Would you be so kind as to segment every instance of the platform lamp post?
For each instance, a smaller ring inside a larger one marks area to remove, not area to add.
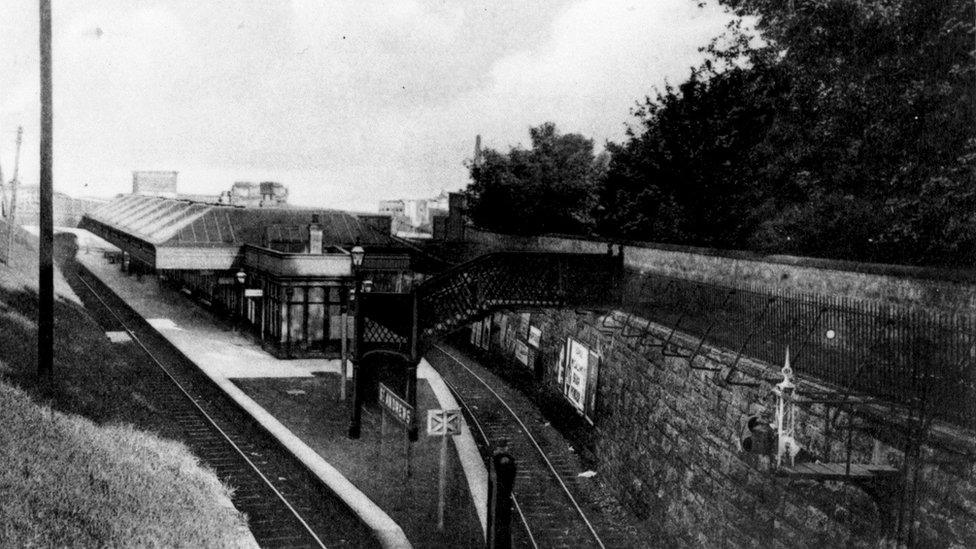
[[[360,295],[362,283],[362,273],[361,268],[365,255],[365,250],[358,245],[351,249],[350,253],[352,262],[352,269],[354,277],[354,285],[351,297],[352,311],[355,319],[353,355],[353,390],[352,415],[348,432],[348,439],[359,439],[361,432],[361,420],[363,393],[361,362],[362,351],[361,347],[364,322],[362,312]]]
[[[238,294],[237,315],[237,323],[239,332],[243,332],[244,318],[246,308],[244,304],[245,300],[245,284],[247,275],[242,268],[235,274],[235,278],[239,290]]]

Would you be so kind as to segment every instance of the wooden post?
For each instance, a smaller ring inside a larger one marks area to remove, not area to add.
[[[382,405],[380,408],[381,418],[380,433],[378,439],[378,446],[379,462],[382,462],[383,448],[383,444],[385,436],[386,430],[386,419],[387,413],[385,408]]]
[[[418,299],[416,291],[411,291],[411,317],[410,348],[410,360],[407,372],[407,383],[406,394],[409,405],[415,410],[417,410],[417,370],[421,358],[419,350]],[[419,432],[416,415],[415,413],[408,428],[408,437],[409,441],[417,441],[419,437]]]
[[[53,328],[54,302],[53,269],[53,137],[52,62],[51,0],[39,0],[40,27],[39,38],[40,60],[40,92],[41,114],[40,119],[39,236],[39,272],[38,347],[38,374],[50,378],[53,373]]]
[[[340,330],[341,336],[341,357],[340,400],[345,401],[346,399],[348,352],[347,337],[348,339],[347,320],[347,311],[344,309],[341,315],[341,325]]]
[[[446,494],[447,474],[448,436],[445,432],[441,437],[439,476],[439,489],[438,512],[438,531],[444,531],[444,515]]]
[[[412,477],[412,463],[411,461],[412,447],[409,435],[404,438],[405,450],[405,460],[406,478],[409,479]]]

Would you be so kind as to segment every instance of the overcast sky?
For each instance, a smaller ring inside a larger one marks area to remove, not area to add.
[[[372,210],[381,198],[421,197],[464,187],[468,178],[463,162],[472,156],[475,134],[482,134],[485,145],[500,149],[528,142],[528,127],[553,120],[561,131],[583,133],[601,143],[621,140],[635,103],[668,80],[677,84],[702,57],[696,50],[722,31],[729,17],[715,2],[698,9],[696,0],[562,0],[530,3],[518,0],[392,0],[324,1],[87,0],[54,2],[55,189],[73,195],[109,196],[130,190],[133,169],[178,170],[181,193],[217,193],[238,180],[276,180],[290,187],[292,203]],[[37,5],[33,0],[0,1],[0,161],[7,179],[12,174],[15,126],[26,128],[20,175],[23,184],[36,184],[38,168]]]

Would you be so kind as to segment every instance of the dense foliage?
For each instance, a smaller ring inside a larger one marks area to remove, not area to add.
[[[612,237],[872,261],[971,266],[976,256],[976,53],[974,49],[974,3],[965,0],[725,0],[738,16],[761,15],[754,27],[747,29],[740,20],[706,50],[707,60],[683,83],[663,89],[635,110],[637,121],[622,144],[607,144],[611,158],[605,174],[585,188],[597,193],[591,220],[581,213],[578,194],[568,202],[573,213],[552,211],[568,206],[559,202],[546,202],[547,215],[575,219],[577,224],[522,226],[518,230],[597,232]],[[494,183],[484,170],[473,172],[477,223],[493,216],[479,200]],[[559,190],[559,176],[551,173],[546,192]],[[528,179],[507,179],[507,187],[529,186]],[[511,202],[505,216],[521,217],[519,205]]]
[[[553,123],[547,123],[530,130],[532,149],[515,148],[505,154],[489,149],[485,150],[481,159],[471,166],[472,184],[468,187],[470,214],[476,223],[486,228],[519,234],[550,233],[583,233],[591,227],[596,185],[602,176],[601,166],[594,154],[593,141],[577,134],[560,134]]]

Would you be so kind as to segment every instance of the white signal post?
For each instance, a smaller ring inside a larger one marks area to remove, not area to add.
[[[438,531],[444,531],[444,515],[446,494],[447,474],[447,461],[448,437],[457,435],[461,433],[461,417],[460,410],[428,410],[428,436],[441,436],[439,479],[438,522]]]

